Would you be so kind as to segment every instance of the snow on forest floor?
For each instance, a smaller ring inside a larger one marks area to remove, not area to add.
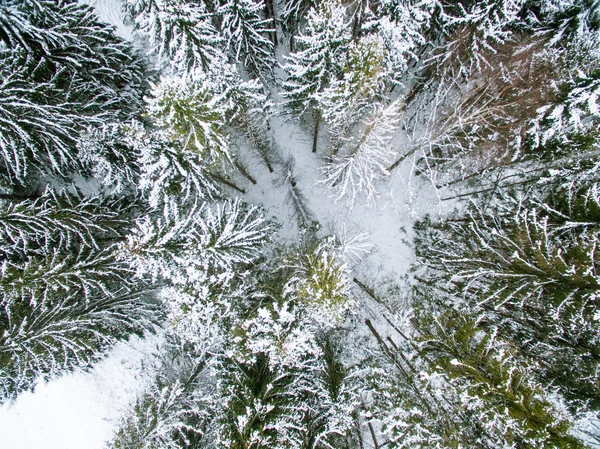
[[[123,413],[153,377],[153,364],[161,338],[153,337],[144,340],[134,337],[128,342],[118,343],[106,358],[88,372],[76,372],[39,385],[34,392],[21,394],[14,404],[0,407],[0,432],[3,436],[3,447],[7,449],[39,449],[101,449],[114,432]],[[366,233],[366,240],[373,248],[354,269],[354,273],[370,274],[372,279],[395,278],[399,280],[407,273],[414,260],[412,245],[412,227],[415,217],[437,210],[440,204],[434,190],[422,182],[417,182],[418,188],[407,188],[411,170],[410,166],[399,167],[389,179],[381,184],[381,194],[376,201],[359,200],[352,209],[342,201],[335,203],[328,188],[318,183],[320,168],[323,164],[322,156],[311,152],[312,137],[303,131],[296,120],[286,120],[284,115],[272,119],[272,132],[280,152],[281,160],[294,159],[293,172],[298,188],[304,196],[311,218],[319,224],[320,234]],[[274,165],[274,172],[270,173],[259,157],[250,152],[244,152],[249,171],[258,184],[245,183],[245,201],[263,204],[270,218],[281,225],[278,237],[284,243],[299,242],[299,229],[293,208],[287,197],[289,191],[284,182],[285,176],[282,165]],[[358,316],[374,318],[367,310],[356,310]]]
[[[133,26],[124,24],[123,13],[121,9],[121,0],[81,0],[82,3],[85,3],[95,7],[97,14],[101,20],[114,26],[116,34],[124,39],[133,40]]]
[[[320,171],[324,164],[321,147],[316,154],[311,151],[312,137],[301,129],[297,120],[281,115],[271,119],[272,133],[278,148],[280,160],[285,161],[293,160],[292,171],[298,188],[306,202],[309,215],[313,221],[318,222],[321,236],[366,233],[366,241],[372,245],[372,249],[356,268],[363,272],[362,266],[371,271],[400,276],[407,272],[414,260],[412,248],[412,226],[415,219],[427,213],[437,213],[440,204],[434,188],[421,180],[413,180],[413,186],[409,184],[412,169],[409,163],[397,168],[389,179],[381,182],[379,196],[374,200],[359,198],[354,207],[349,207],[344,200],[334,201],[332,189],[320,183]],[[250,173],[257,181],[256,185],[248,184],[244,186],[246,193],[244,197],[248,202],[264,204],[270,218],[282,225],[279,233],[282,241],[298,241],[299,231],[293,206],[287,198],[290,187],[283,185],[286,175],[281,165],[274,166],[274,172],[270,173],[259,157],[251,154],[246,160]]]
[[[110,439],[115,430],[118,419],[129,407],[135,399],[153,379],[154,365],[162,339],[155,335],[143,339],[135,336],[128,341],[117,343],[108,356],[88,372],[81,371],[68,374],[48,382],[41,382],[34,391],[21,393],[13,404],[8,403],[0,406],[0,434],[2,438],[1,448],[9,449],[102,449],[106,440]]]

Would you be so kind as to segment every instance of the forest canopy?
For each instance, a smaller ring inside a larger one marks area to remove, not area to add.
[[[70,372],[93,369],[119,341],[156,334],[163,336],[150,383],[116,424],[108,449],[266,449],[571,448],[600,447],[600,258],[600,0],[115,0],[131,38],[124,39],[90,5],[74,0],[0,0],[0,403],[12,403],[23,393]]]

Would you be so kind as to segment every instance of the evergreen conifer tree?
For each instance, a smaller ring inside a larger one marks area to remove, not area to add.
[[[212,91],[210,83],[203,79],[188,81],[182,78],[163,78],[153,91],[152,96],[147,101],[147,113],[162,130],[173,140],[177,141],[184,151],[192,151],[200,153],[203,163],[207,166],[218,163],[220,159],[230,158],[227,141],[223,134],[224,120],[224,112],[217,95]]]
[[[297,39],[297,50],[288,57],[284,69],[287,74],[287,78],[283,85],[285,91],[284,95],[288,100],[291,108],[301,115],[310,111],[314,116],[313,152],[316,151],[316,146],[321,113],[318,100],[318,96],[336,79],[341,75],[343,69],[344,57],[351,39],[347,21],[345,8],[335,2],[324,2],[316,9],[309,12],[306,29]]]
[[[513,342],[525,357],[541,361],[537,371],[546,382],[553,382],[568,398],[589,401],[591,406],[597,407],[597,391],[593,381],[598,362],[596,311],[594,300],[597,290],[595,239],[596,219],[592,185],[572,190],[572,196],[566,204],[564,200],[547,202],[537,198],[532,208],[522,208],[519,201],[512,202],[513,206],[486,213],[474,207],[466,218],[439,225],[421,233],[417,245],[418,253],[430,276],[449,282],[451,292],[464,297],[464,305],[496,325],[503,336]],[[589,204],[589,207],[566,208],[570,204]],[[571,373],[568,379],[561,373],[568,365]]]
[[[56,376],[76,367],[86,367],[117,341],[134,332],[140,333],[151,328],[161,317],[160,308],[153,296],[152,289],[143,278],[135,279],[128,263],[117,257],[115,243],[122,239],[128,227],[126,217],[133,211],[120,201],[97,198],[82,198],[74,195],[60,194],[47,190],[39,199],[16,202],[3,202],[0,217],[0,231],[3,237],[0,252],[0,301],[2,313],[0,317],[2,348],[0,352],[0,400],[12,399],[22,391],[32,389],[39,379]]]
[[[158,448],[173,449],[193,448],[202,445],[214,444],[216,437],[213,423],[220,408],[218,404],[219,398],[214,378],[210,375],[215,362],[209,354],[197,354],[171,334],[163,348],[163,358],[154,382],[137,401],[132,412],[122,421],[118,430],[107,447],[115,449],[154,449]],[[204,341],[206,348],[218,349],[212,345],[215,341]]]
[[[110,27],[98,21],[91,8],[75,2],[29,0],[22,2],[5,2],[2,6],[3,22],[0,43],[0,98],[0,121],[2,128],[0,135],[0,147],[2,175],[13,183],[25,183],[27,178],[42,173],[65,176],[69,171],[81,169],[75,148],[79,134],[89,126],[100,126],[131,117],[140,107],[142,80],[142,65],[134,58],[130,46],[114,35]]]
[[[260,76],[270,78],[275,63],[273,42],[270,38],[274,25],[270,19],[264,19],[264,2],[255,2],[251,0],[227,0],[218,10],[221,17],[221,30],[230,56],[233,61],[242,63],[252,77]]]
[[[149,40],[150,50],[159,60],[159,65],[169,67],[173,75],[190,73],[198,69],[205,73],[218,72],[224,61],[221,51],[222,39],[214,26],[211,16],[214,12],[206,9],[205,2],[191,2],[179,0],[127,0],[124,6],[127,13],[133,21],[135,29],[143,36]]]

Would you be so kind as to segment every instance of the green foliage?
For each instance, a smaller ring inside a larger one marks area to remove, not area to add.
[[[210,367],[212,362],[210,358],[199,357],[172,337],[163,348],[163,359],[154,382],[136,403],[132,412],[122,421],[118,430],[106,448],[119,449],[191,449],[211,444],[214,438],[214,430],[210,426],[219,408],[213,393],[216,387],[210,376]]]
[[[128,227],[126,220],[133,210],[121,201],[105,198],[87,198],[66,193],[58,194],[49,189],[37,199],[17,202],[3,202],[0,206],[0,232],[3,237],[0,249],[0,343],[0,400],[12,399],[23,390],[31,389],[40,378],[57,376],[67,370],[87,366],[118,340],[153,327],[161,315],[160,309],[144,279],[134,279],[132,271],[127,263],[117,258],[114,243],[122,238]]]
[[[219,104],[219,98],[214,95],[206,84],[200,81],[189,82],[182,79],[169,79],[163,78],[160,84],[154,88],[153,96],[148,102],[148,114],[154,121],[170,135],[173,140],[180,142],[183,151],[196,151],[200,153],[205,165],[214,165],[222,158],[229,159],[228,145],[223,134],[224,118],[224,112]]]
[[[347,368],[343,365],[339,359],[339,354],[331,338],[326,337],[320,342],[320,346],[323,352],[324,367],[323,370],[323,376],[326,387],[331,399],[335,401],[340,397],[343,382],[347,378],[348,372]]]
[[[416,337],[408,340],[400,330],[385,339],[376,333],[382,353],[369,364],[374,367],[369,379],[373,393],[373,415],[384,423],[385,444],[393,448],[460,448],[475,447],[498,448],[521,447],[525,448],[544,447],[585,448],[579,440],[570,435],[572,419],[560,404],[543,389],[532,374],[532,367],[520,359],[517,350],[493,329],[487,329],[470,314],[453,310],[449,305],[454,299],[446,294],[421,285],[414,290],[413,301],[415,315],[412,322]]]
[[[296,261],[292,262],[294,269],[294,273],[288,282],[287,290],[290,297],[296,300],[326,323],[330,318],[336,322],[341,322],[346,311],[352,307],[353,301],[350,295],[348,272],[347,266],[340,261],[329,241],[325,240],[312,249],[308,248],[306,252]]]
[[[265,19],[264,2],[260,1],[256,2],[249,0],[231,0],[222,2],[222,6],[217,10],[220,17],[220,28],[227,46],[227,50],[232,60],[236,63],[242,63],[252,78],[260,77],[271,78],[273,69],[276,65],[273,42],[270,35],[275,32],[273,22],[270,18]]]
[[[203,72],[218,71],[224,60],[221,48],[223,40],[213,25],[211,14],[206,8],[207,2],[188,2],[176,0],[126,0],[124,4],[125,11],[133,23],[135,29],[142,35],[149,40],[149,52],[156,56],[160,66],[165,66],[173,72],[178,73],[185,73],[199,70]]]
[[[430,357],[436,369],[440,370],[458,390],[461,405],[471,412],[475,412],[487,432],[498,432],[499,436],[508,446],[517,444],[521,447],[574,448],[584,447],[578,440],[569,435],[570,423],[561,416],[544,396],[542,388],[529,380],[528,368],[517,360],[514,356],[515,351],[507,344],[499,340],[493,332],[485,332],[470,317],[450,312],[435,317],[429,327],[421,328],[422,351]],[[425,298],[417,296],[416,301],[420,302]],[[432,317],[424,317],[428,322]]]
[[[307,26],[302,35],[297,38],[297,51],[291,53],[284,68],[288,76],[283,85],[285,96],[288,100],[291,108],[301,114],[307,110],[316,106],[316,95],[324,90],[335,79],[343,72],[343,58],[351,39],[349,32],[345,9],[336,2],[324,2],[317,9],[309,11]]]
[[[319,107],[332,134],[339,139],[349,139],[349,131],[353,130],[353,126],[367,111],[372,110],[373,104],[381,96],[385,81],[389,74],[385,66],[385,53],[382,40],[374,36],[367,36],[349,46],[340,78],[332,80],[331,85],[318,97]]]
[[[555,385],[569,400],[577,399],[596,409],[598,402],[598,390],[594,378],[599,360],[597,310],[596,299],[599,286],[596,272],[599,261],[596,250],[597,232],[596,184],[588,185],[567,185],[543,199],[534,195],[530,208],[520,200],[510,200],[497,208],[484,212],[474,205],[465,217],[434,225],[425,223],[418,230],[417,253],[422,265],[419,278],[449,295],[462,298],[452,307],[470,311],[497,329],[503,337],[512,342],[524,359],[535,361],[535,370],[545,383]],[[570,378],[562,374],[565,369],[571,372]],[[578,402],[571,402],[571,407],[577,407]]]
[[[241,363],[235,360],[227,360],[223,371],[228,374],[224,382],[224,387],[229,398],[226,411],[223,417],[223,437],[222,446],[231,449],[269,448],[274,446],[278,432],[273,426],[276,419],[283,411],[290,399],[285,393],[292,376],[280,374],[277,369],[270,366],[268,357],[264,354],[258,354],[254,362],[246,363]]]
[[[126,207],[123,201],[112,198],[92,197],[87,198],[65,192],[59,194],[48,187],[45,192],[37,198],[18,201],[1,201],[0,206],[0,252],[14,260],[22,260],[26,254],[48,254],[52,248],[78,246],[97,248],[103,243],[118,240],[127,225],[127,218],[132,212],[132,207]]]

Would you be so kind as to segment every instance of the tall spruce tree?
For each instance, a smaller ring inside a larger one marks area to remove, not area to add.
[[[127,231],[127,216],[133,212],[120,201],[92,198],[84,198],[47,191],[41,198],[19,202],[3,202],[0,217],[0,227],[3,238],[0,252],[1,336],[0,367],[1,401],[12,399],[22,391],[32,389],[40,379],[54,377],[76,367],[87,367],[117,340],[150,328],[160,319],[161,313],[151,288],[144,279],[134,279],[128,263],[118,258],[115,245]]]
[[[285,90],[284,96],[288,100],[290,107],[300,115],[310,112],[314,117],[313,152],[317,151],[316,147],[321,117],[321,111],[317,97],[337,78],[340,77],[343,69],[344,57],[351,39],[345,8],[335,2],[324,2],[316,9],[309,12],[306,29],[297,39],[297,50],[290,54],[284,67],[288,77],[282,86]]]
[[[224,61],[221,51],[222,45],[222,39],[217,31],[211,18],[214,11],[207,10],[204,2],[190,2],[178,0],[127,0],[124,5],[125,10],[133,22],[135,28],[139,34],[149,41],[150,51],[158,58],[159,66],[166,66],[168,70],[177,74],[192,72],[197,69],[206,73],[213,71],[217,72]]]
[[[99,126],[129,118],[139,111],[143,81],[142,66],[132,53],[131,47],[113,34],[113,28],[98,21],[91,7],[68,1],[29,1],[5,2],[1,5],[2,23],[0,45],[0,92],[0,120],[2,127],[0,134],[0,152],[2,156],[2,176],[13,183],[25,183],[27,179],[44,174],[67,176],[67,172],[81,170],[75,148],[79,134],[89,126]]]
[[[520,200],[513,200],[504,208],[488,210],[473,206],[467,215],[444,224],[422,227],[417,242],[417,251],[429,280],[444,285],[444,289],[463,298],[459,303],[496,326],[504,337],[512,341],[526,359],[538,360],[537,371],[547,384],[554,383],[570,400],[579,399],[596,409],[598,402],[595,373],[598,365],[597,331],[595,298],[598,287],[596,246],[596,208],[593,198],[594,184],[571,189],[569,200],[556,201],[560,194],[538,198],[528,208]],[[568,365],[571,376],[562,375]],[[561,189],[564,195],[570,190]]]
[[[241,63],[253,78],[259,76],[269,79],[275,66],[274,47],[270,36],[274,31],[274,24],[271,19],[264,19],[265,6],[263,2],[255,2],[251,0],[227,0],[219,7],[218,12],[221,17],[221,29],[230,58],[236,63]]]

